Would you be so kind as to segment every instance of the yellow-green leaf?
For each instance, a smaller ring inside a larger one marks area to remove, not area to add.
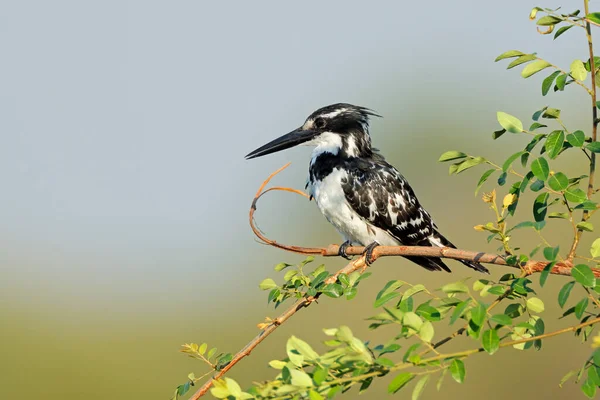
[[[584,63],[580,60],[577,59],[572,62],[570,66],[570,70],[571,76],[575,79],[579,81],[583,81],[586,79],[587,75],[587,71],[585,68]]]

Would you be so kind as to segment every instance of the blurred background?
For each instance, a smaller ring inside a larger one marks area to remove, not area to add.
[[[542,99],[539,89],[544,73],[524,81],[517,70],[505,71],[506,62],[494,64],[494,57],[508,49],[536,52],[567,69],[573,58],[588,59],[583,32],[572,30],[556,41],[538,34],[527,14],[535,5],[579,7],[554,1],[454,2],[279,2],[119,1],[87,2],[58,0],[6,2],[0,10],[1,89],[0,94],[0,398],[168,399],[189,372],[205,373],[204,365],[177,352],[181,343],[206,341],[224,351],[235,352],[257,333],[256,323],[276,314],[257,285],[264,277],[282,278],[272,267],[279,262],[299,262],[303,257],[257,244],[247,224],[247,214],[254,192],[266,176],[289,160],[293,164],[273,182],[299,188],[304,186],[310,149],[301,148],[246,162],[246,153],[297,126],[316,108],[339,101],[368,106],[385,117],[372,122],[373,143],[406,176],[442,230],[461,248],[496,251],[473,226],[491,220],[492,213],[472,192],[483,168],[448,178],[447,166],[436,162],[442,151],[455,149],[501,161],[527,144],[528,138],[508,134],[493,143],[498,109],[520,117],[528,127],[531,113],[545,105],[561,108],[569,128],[590,130],[588,98],[578,86]],[[401,279],[433,288],[472,275],[472,271],[450,260],[454,274],[430,273],[400,258],[379,260],[353,302],[327,299],[292,318],[230,373],[244,386],[274,376],[266,362],[285,357],[285,342],[292,333],[318,346],[324,338],[322,328],[349,325],[357,336],[374,342],[389,335],[367,330],[375,294],[389,279]],[[483,353],[468,359],[466,381],[462,386],[447,380],[440,395],[431,384],[425,398],[460,399],[484,392],[487,399],[502,399],[516,392],[536,398],[568,399],[582,394],[572,383],[559,390],[558,381],[567,371],[579,367],[591,351],[589,346],[569,335],[548,340],[541,352],[500,351],[493,359]],[[271,238],[299,245],[327,245],[340,239],[311,202],[278,192],[260,202],[258,224]],[[547,331],[563,326],[555,294],[566,278],[552,276],[540,296],[546,303]],[[573,173],[586,170],[577,158],[566,157],[563,163],[552,166]],[[549,239],[565,248],[570,238],[559,221]],[[521,232],[513,239],[527,249],[538,243]],[[345,264],[342,258],[322,260],[332,272]],[[368,397],[384,395],[387,381],[382,378]],[[461,349],[474,344],[459,339],[447,349]],[[532,219],[529,206],[518,211],[519,220]],[[491,267],[493,277],[499,277],[507,268]],[[583,253],[595,235],[587,233]]]

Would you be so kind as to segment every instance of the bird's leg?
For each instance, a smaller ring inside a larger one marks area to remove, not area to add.
[[[352,256],[350,256],[346,253],[346,249],[350,246],[351,246],[351,241],[347,240],[339,246],[338,255],[348,260],[352,259]]]
[[[373,251],[376,247],[380,245],[378,242],[375,241],[365,247],[363,254],[365,257],[365,262],[366,266],[370,266],[375,260],[373,256]]]

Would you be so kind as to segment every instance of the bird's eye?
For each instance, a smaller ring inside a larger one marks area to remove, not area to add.
[[[314,126],[317,128],[324,128],[326,125],[326,121],[322,118],[316,118],[314,122]]]

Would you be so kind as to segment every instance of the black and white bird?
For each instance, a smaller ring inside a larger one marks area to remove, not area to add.
[[[376,151],[371,146],[371,138],[369,132],[369,117],[378,115],[368,108],[342,103],[322,107],[309,116],[301,127],[272,141],[248,154],[247,159],[255,158],[303,144],[315,146],[311,156],[307,186],[309,194],[316,202],[321,212],[346,240],[340,247],[340,255],[347,257],[346,248],[352,244],[366,245],[366,260],[370,260],[374,248],[379,245],[393,246],[400,245],[431,246],[456,248],[439,231],[428,212],[421,206],[413,190],[405,178]],[[428,270],[451,270],[440,258],[410,256],[406,258]],[[467,266],[481,272],[489,271],[478,262],[460,261]]]

